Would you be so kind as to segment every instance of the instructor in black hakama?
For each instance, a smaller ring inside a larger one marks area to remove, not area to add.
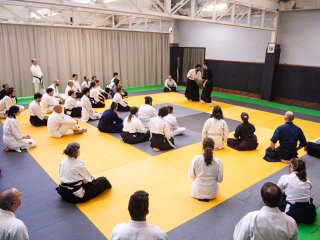
[[[202,79],[204,80],[203,85],[203,89],[201,95],[201,100],[205,102],[206,103],[210,103],[210,105],[212,101],[211,99],[211,95],[213,88],[213,75],[211,69],[210,70],[208,64],[206,61],[203,65],[203,70],[204,68],[203,75]]]
[[[201,67],[201,65],[199,64],[197,64],[194,69],[192,69],[188,72],[187,77],[187,84],[185,93],[185,97],[189,100],[196,101],[200,101],[199,93],[199,89],[198,85],[196,81],[198,80],[202,80],[202,76],[200,71]]]

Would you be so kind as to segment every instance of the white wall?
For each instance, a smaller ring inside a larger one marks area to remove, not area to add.
[[[223,25],[208,23],[188,21],[177,21],[175,29],[176,33],[175,35],[176,41],[180,47],[206,47],[206,58],[211,59],[236,61],[253,62],[265,62],[265,52],[267,45],[271,38],[271,31]]]
[[[282,11],[280,21],[280,36],[281,52],[280,63],[293,64],[297,65],[318,66],[320,67],[320,10],[309,10],[307,11],[283,12]]]

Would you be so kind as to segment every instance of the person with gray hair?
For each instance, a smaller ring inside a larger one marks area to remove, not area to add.
[[[60,164],[59,176],[61,183],[56,189],[62,198],[66,201],[73,204],[85,202],[103,193],[106,189],[110,189],[112,187],[110,183],[106,177],[102,177],[96,178],[89,173],[85,166],[84,162],[78,159],[80,152],[80,144],[76,142],[71,142],[66,147],[63,152],[67,156]]]
[[[15,217],[15,213],[21,204],[21,193],[15,188],[11,188],[5,190],[0,193],[0,239],[11,240],[29,240],[27,228],[23,222]]]
[[[272,136],[271,141],[270,148],[266,149],[266,153],[264,157],[265,160],[271,162],[277,162],[281,161],[288,164],[291,159],[298,157],[297,151],[307,145],[306,139],[304,134],[302,130],[297,126],[293,123],[294,117],[294,113],[288,110],[285,114],[285,123],[277,128]],[[279,141],[280,146],[276,147],[276,143]]]

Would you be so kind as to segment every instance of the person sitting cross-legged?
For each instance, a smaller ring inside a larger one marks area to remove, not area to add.
[[[79,102],[76,98],[76,94],[75,91],[71,90],[68,92],[68,96],[65,101],[64,108],[64,113],[72,117],[81,117],[81,113],[82,109],[80,101]]]
[[[104,111],[100,119],[99,118],[98,128],[100,132],[111,133],[121,133],[123,128],[123,121],[118,115],[116,111],[117,111],[118,104],[114,102],[112,102],[109,110]]]
[[[81,116],[82,114],[81,120],[85,122],[89,121],[90,120],[96,120],[101,118],[101,114],[93,110],[91,102],[89,98],[90,93],[90,89],[86,87],[85,87],[82,92],[83,92],[83,95],[81,99],[81,103],[82,111]]]
[[[168,115],[164,117],[164,120],[169,124],[170,130],[173,136],[175,136],[183,134],[186,130],[186,128],[184,127],[179,127],[176,117],[173,114],[173,106],[169,105],[167,106],[169,113]]]
[[[140,190],[131,195],[129,202],[128,208],[131,219],[128,223],[121,223],[115,226],[112,231],[111,236],[111,240],[168,240],[167,235],[157,226],[153,225],[149,225],[146,219],[147,214],[149,214],[149,195],[147,192]]]
[[[66,147],[63,152],[67,157],[60,163],[59,176],[61,181],[60,185],[56,189],[62,198],[66,201],[73,204],[85,202],[99,195],[108,189],[112,187],[110,183],[106,177],[102,177],[96,178],[89,173],[85,166],[84,162],[77,159],[80,155],[80,147],[79,143],[75,142],[71,142]]]
[[[42,98],[42,94],[40,93],[35,93],[34,96],[34,100],[30,103],[28,108],[28,112],[30,116],[29,120],[30,122],[33,126],[47,126],[47,122],[48,118],[47,116],[43,116],[39,103],[40,103]]]

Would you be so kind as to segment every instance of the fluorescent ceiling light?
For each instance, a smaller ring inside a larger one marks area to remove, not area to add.
[[[210,4],[203,8],[203,11],[209,12],[214,10],[215,9],[216,11],[220,11],[227,10],[228,8],[228,4],[226,3],[219,3],[215,5],[214,4]]]

